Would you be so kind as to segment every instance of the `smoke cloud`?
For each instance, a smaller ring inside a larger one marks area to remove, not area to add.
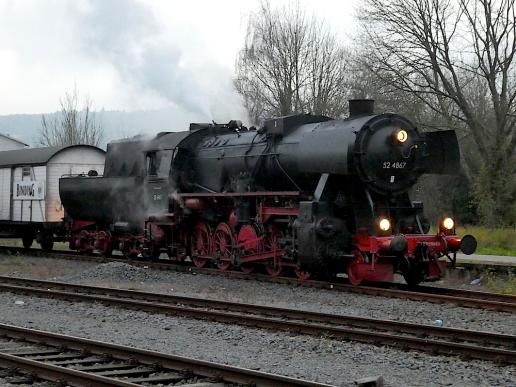
[[[145,4],[132,0],[91,0],[76,9],[77,18],[77,26],[80,32],[82,49],[89,52],[100,60],[107,62],[114,68],[123,83],[144,93],[151,93],[158,99],[205,120],[239,118],[246,120],[246,114],[240,97],[233,88],[231,70],[202,55],[197,62],[186,55],[179,42],[172,42],[164,36],[164,27]]]

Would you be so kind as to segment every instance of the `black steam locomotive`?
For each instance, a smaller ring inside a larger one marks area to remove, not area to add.
[[[312,274],[331,275],[344,272],[354,285],[364,281],[391,281],[395,272],[401,273],[409,284],[441,278],[447,259],[454,263],[456,251],[472,254],[476,247],[476,239],[470,235],[460,238],[455,235],[453,218],[443,217],[436,234],[430,235],[428,222],[423,218],[421,203],[411,201],[408,192],[423,173],[456,173],[459,169],[460,156],[455,131],[420,133],[408,119],[396,114],[374,114],[372,100],[352,100],[350,104],[350,118],[339,120],[308,114],[295,115],[271,119],[259,128],[245,128],[238,120],[225,124],[190,124],[190,131],[159,134],[151,140],[140,137],[109,143],[103,176],[66,177],[60,180],[61,199],[70,221],[70,248],[89,252],[96,250],[108,256],[116,249],[128,256],[142,255],[154,259],[165,253],[175,260],[192,262],[199,268],[211,263],[224,271],[232,266],[248,273],[261,267],[274,277],[289,269],[303,280]]]

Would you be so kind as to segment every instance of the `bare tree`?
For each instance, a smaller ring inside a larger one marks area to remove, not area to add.
[[[382,83],[387,91],[401,91],[411,94],[426,107],[427,112],[432,112],[441,126],[451,127],[459,130],[469,151],[463,152],[467,173],[473,181],[480,214],[486,223],[497,224],[501,222],[514,223],[516,214],[515,198],[516,186],[516,117],[515,113],[516,85],[514,57],[516,53],[516,15],[514,0],[493,1],[489,0],[366,0],[360,12],[365,38],[363,42],[368,48],[369,61],[365,63]]]
[[[49,118],[42,114],[42,126],[40,132],[40,144],[46,146],[55,146],[79,144],[86,144],[98,146],[102,140],[103,132],[101,126],[96,122],[95,113],[92,109],[92,103],[90,99],[86,97],[82,110],[79,110],[79,93],[75,86],[71,92],[66,92],[64,96],[60,101],[61,111]]]
[[[251,17],[249,21],[246,42],[237,59],[235,85],[239,93],[243,95],[251,119],[256,123],[267,117],[302,112],[340,116],[346,111],[346,98],[341,98],[345,92],[344,83],[347,75],[346,70],[345,51],[326,28],[324,23],[306,15],[297,2],[281,9],[272,9],[269,2],[262,1],[258,12]]]

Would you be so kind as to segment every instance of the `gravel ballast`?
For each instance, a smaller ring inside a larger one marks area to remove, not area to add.
[[[456,357],[441,357],[357,343],[255,329],[209,322],[129,311],[97,305],[38,299],[0,293],[0,322],[7,323],[141,347],[185,356],[189,356],[339,385],[353,385],[349,382],[366,376],[383,375],[387,386],[409,385],[414,386],[516,386],[516,367],[498,367],[491,363],[478,361],[462,361]],[[190,296],[196,296],[293,308],[431,324],[437,319],[443,320],[445,326],[485,330],[515,334],[516,315],[510,314],[382,297],[378,297],[216,276],[153,270],[116,262],[103,264],[39,258],[15,257],[24,260],[19,265],[9,266],[9,258],[0,258],[0,274],[53,280],[91,285],[117,287]],[[14,305],[16,300],[23,300],[25,305]]]
[[[123,288],[179,295],[194,296],[307,310],[394,320],[424,324],[433,324],[435,320],[442,320],[445,326],[512,334],[516,334],[516,314],[453,306],[448,304],[438,304],[385,297],[372,296],[282,284],[224,277],[225,276],[199,274],[157,270],[133,266],[122,262],[98,263],[57,260],[51,264],[55,271],[49,274],[48,269],[42,270],[45,275],[38,275],[34,267],[45,267],[51,263],[41,262],[41,258],[30,258],[26,263],[30,270],[22,269],[5,273],[14,276],[40,278],[80,284]],[[71,267],[76,267],[76,271],[71,271]]]
[[[60,387],[60,385],[56,383],[46,382],[36,382],[24,384],[17,383],[15,384],[10,383],[7,381],[12,379],[10,379],[0,378],[0,386],[5,387]]]
[[[281,333],[211,322],[149,314],[144,312],[122,310],[99,305],[38,299],[5,293],[0,293],[0,312],[2,322],[17,325],[100,340],[185,356],[198,358],[328,383],[339,385],[352,385],[353,380],[374,375],[383,375],[387,386],[411,385],[416,386],[506,386],[515,385],[516,367],[498,367],[489,362],[473,361],[463,361],[456,357],[438,357],[416,352],[406,352],[395,349],[295,334]],[[24,305],[15,305],[16,300],[24,300]]]
[[[372,296],[250,280],[223,277],[223,276],[163,271],[133,266],[122,262],[99,263],[44,258],[14,257],[15,262],[22,262],[21,266],[5,266],[10,258],[0,258],[0,274],[43,279],[90,285],[105,286],[191,296],[195,296],[308,310],[395,320],[425,324],[432,324],[436,320],[442,320],[445,326],[512,334],[516,334],[516,314],[458,307],[447,304],[436,304],[385,297]]]

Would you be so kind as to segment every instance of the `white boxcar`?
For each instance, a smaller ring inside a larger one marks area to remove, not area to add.
[[[29,247],[36,237],[42,247],[48,250],[52,249],[53,239],[63,234],[62,223],[64,212],[59,196],[59,178],[64,175],[77,174],[87,174],[93,171],[101,175],[104,169],[105,151],[97,147],[86,145],[74,145],[70,146],[30,148],[6,151],[0,151],[0,228],[1,236],[8,237],[21,237],[25,246]]]

